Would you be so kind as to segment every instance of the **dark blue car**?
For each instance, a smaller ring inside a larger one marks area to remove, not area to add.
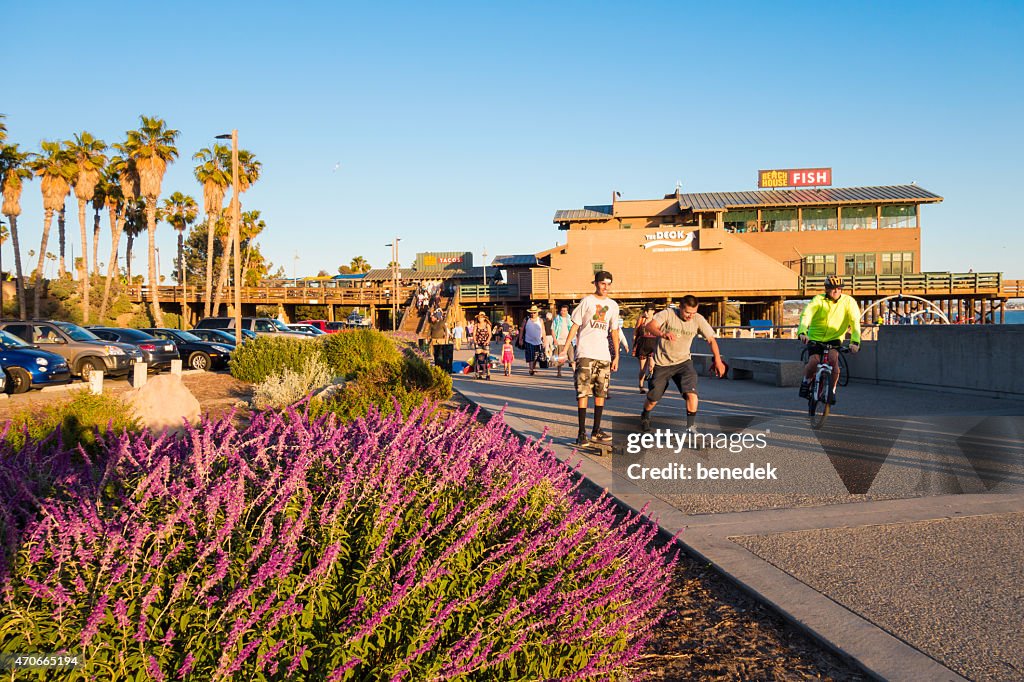
[[[6,391],[10,393],[23,393],[32,388],[37,388],[68,383],[71,379],[70,367],[62,356],[36,348],[10,333],[0,330],[0,364],[6,377]]]

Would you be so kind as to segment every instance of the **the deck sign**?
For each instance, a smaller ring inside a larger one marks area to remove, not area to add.
[[[799,187],[809,187],[832,186],[832,168],[815,168],[813,169],[792,169],[758,170],[758,188]]]

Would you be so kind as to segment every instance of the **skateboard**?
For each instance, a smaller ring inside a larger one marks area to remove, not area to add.
[[[590,441],[584,445],[579,445],[575,443],[575,438],[571,442],[570,447],[582,453],[600,456],[611,455],[613,452],[613,445],[611,441],[605,443]]]

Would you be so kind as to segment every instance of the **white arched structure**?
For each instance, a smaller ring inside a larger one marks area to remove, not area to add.
[[[868,313],[876,308],[890,301],[897,300],[914,300],[919,301],[925,304],[927,308],[923,310],[916,311],[909,316],[914,317],[926,312],[931,312],[936,315],[946,324],[951,324],[948,318],[939,307],[932,302],[918,296],[902,294],[904,295],[895,295],[886,297],[877,301],[863,311],[861,317],[862,322],[869,322],[873,319]]]

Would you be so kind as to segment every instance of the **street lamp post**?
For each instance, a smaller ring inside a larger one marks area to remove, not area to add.
[[[487,283],[486,272],[486,260],[488,255],[485,247],[482,253],[482,261],[483,271],[482,284],[486,287]]]
[[[391,298],[392,318],[392,331],[396,331],[398,323],[397,317],[398,313],[398,284],[399,280],[398,273],[398,261],[399,257],[398,246],[401,238],[395,237],[393,242],[385,245],[392,247],[392,294]]]
[[[239,229],[239,168],[238,145],[238,132],[236,128],[228,135],[218,135],[216,139],[232,139],[232,179],[233,193],[231,205],[232,211],[232,218],[231,239],[233,243],[233,253],[234,265],[233,269],[234,315],[236,338],[238,344],[242,344],[241,300],[240,281],[241,283],[240,262]]]

